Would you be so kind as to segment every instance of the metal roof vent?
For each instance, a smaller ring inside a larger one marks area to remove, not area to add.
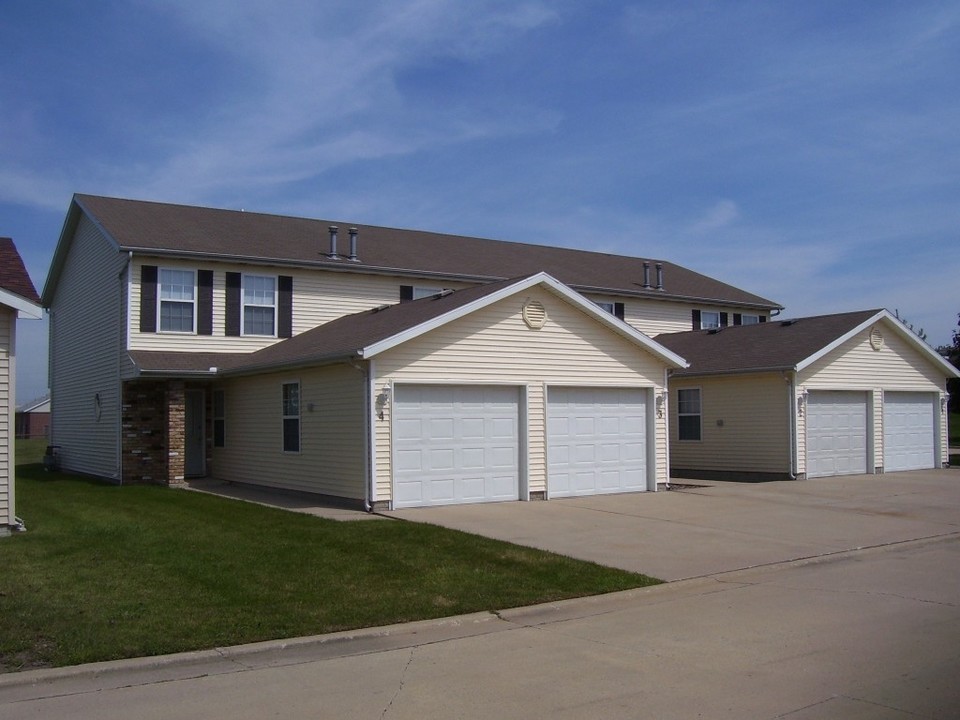
[[[348,260],[351,262],[359,262],[357,251],[357,242],[358,230],[355,226],[348,229],[349,235],[350,247]]]
[[[660,291],[664,291],[663,272],[663,266],[661,262],[656,263],[657,284],[656,289]]]
[[[337,252],[337,237],[338,227],[334,225],[328,227],[330,238],[330,249],[327,255],[328,258],[332,260],[338,260],[340,258]]]
[[[644,261],[643,266],[643,289],[651,289],[650,274],[650,261]]]

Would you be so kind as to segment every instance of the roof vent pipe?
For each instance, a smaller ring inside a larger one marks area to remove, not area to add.
[[[644,261],[643,266],[643,289],[651,289],[650,274],[650,265],[649,261]]]
[[[663,279],[663,266],[661,262],[656,263],[657,284],[656,289],[662,291],[664,290]]]
[[[350,241],[349,261],[354,262],[358,262],[357,249],[357,240],[358,230],[355,226],[348,229]]]
[[[334,225],[329,226],[330,242],[330,250],[326,257],[333,260],[339,259],[337,251],[337,237],[338,227]]]

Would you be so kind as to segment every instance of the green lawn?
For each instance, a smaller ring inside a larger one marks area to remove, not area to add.
[[[0,671],[150,655],[296,636],[511,607],[655,584],[655,579],[442,528],[399,521],[337,522],[186,491],[144,486],[120,487],[44,471],[37,464],[18,467],[17,511],[29,530],[0,542]]]

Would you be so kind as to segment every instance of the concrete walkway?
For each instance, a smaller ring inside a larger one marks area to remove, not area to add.
[[[477,614],[450,619],[178,655],[0,676],[0,718],[86,719],[322,717],[393,718],[746,718],[808,720],[825,718],[938,719],[960,716],[960,473],[954,470],[766,485],[731,485],[637,496],[635,504],[616,498],[488,506],[487,527],[538,541],[560,542],[563,528],[577,533],[576,547],[604,549],[613,564],[633,563],[640,552],[646,572],[677,577],[713,574],[650,588],[533,607]],[[445,516],[455,515],[431,510],[422,519]],[[512,507],[529,510],[527,516],[509,514]],[[621,543],[609,524],[621,524]],[[467,515],[456,524],[479,522]]]

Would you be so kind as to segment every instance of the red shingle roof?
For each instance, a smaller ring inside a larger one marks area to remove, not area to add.
[[[8,238],[0,238],[0,287],[34,303],[39,304],[40,299],[12,239]]]
[[[82,195],[75,195],[75,200],[124,250],[203,257],[223,256],[260,261],[326,267],[365,272],[389,272],[402,275],[488,281],[545,272],[576,290],[606,291],[614,294],[713,301],[718,304],[776,310],[779,304],[666,261],[648,259],[651,288],[644,288],[644,259],[562,248],[340,222]],[[358,228],[358,262],[328,259],[330,224],[339,226],[338,251],[344,257],[349,249],[348,229]],[[656,265],[659,261],[663,266],[664,290],[656,290]]]

